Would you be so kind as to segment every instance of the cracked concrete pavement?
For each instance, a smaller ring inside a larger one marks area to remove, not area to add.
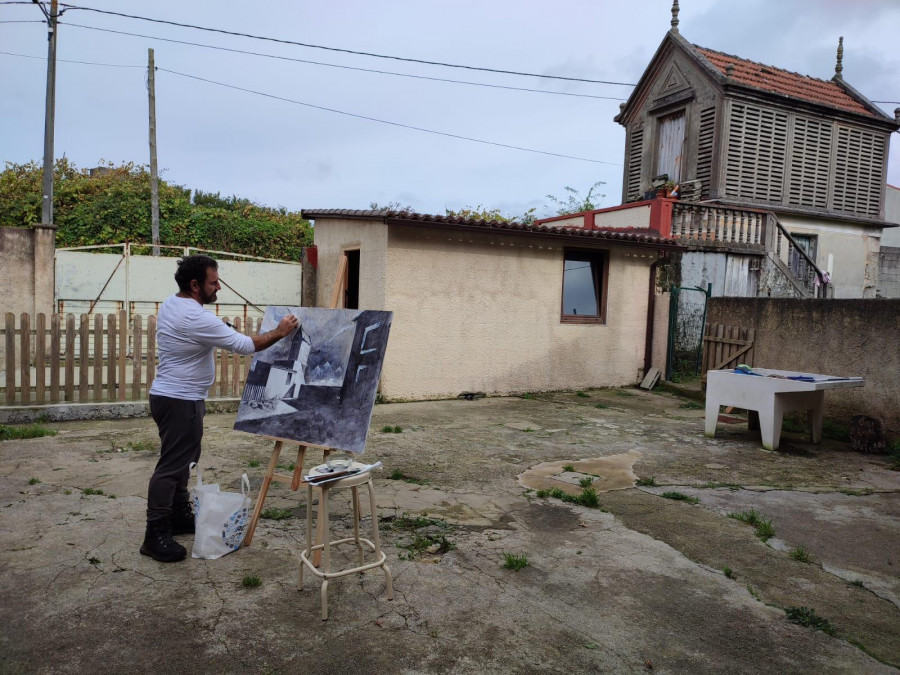
[[[896,567],[900,565],[899,472],[890,471],[884,458],[850,453],[846,444],[827,440],[819,447],[786,433],[779,453],[765,452],[744,424],[723,421],[714,440],[702,436],[702,411],[676,396],[632,390],[597,390],[526,397],[376,405],[365,460],[385,462],[375,480],[384,546],[394,577],[395,600],[386,601],[383,575],[376,571],[330,583],[328,622],[319,619],[319,581],[306,574],[305,591],[296,590],[299,551],[304,541],[305,493],[275,484],[266,505],[288,510],[288,519],[261,520],[253,544],[221,559],[163,565],[137,554],[143,533],[146,484],[158,450],[155,426],[147,419],[50,424],[57,436],[0,443],[0,620],[0,668],[4,672],[271,672],[378,673],[685,672],[894,672],[900,661],[900,613]],[[233,490],[245,470],[258,488],[272,442],[232,430],[233,414],[208,415],[202,462],[205,480]],[[601,508],[588,508],[537,495],[522,475],[540,464],[541,479],[573,486],[581,472],[594,476]],[[753,508],[772,520],[777,534],[766,543],[728,514]],[[786,607],[811,607],[835,627],[834,636],[787,621]],[[340,490],[333,498],[332,528],[347,531],[349,502]],[[451,546],[413,548],[411,542],[430,530],[445,534]],[[503,567],[505,554],[525,555],[529,564],[518,572]],[[694,505],[661,497],[673,490],[700,500]],[[627,487],[633,476],[654,479],[655,486]],[[812,555],[809,563],[788,554],[799,545]],[[335,556],[335,564],[351,563],[352,547]],[[262,579],[255,589],[241,585],[249,574]],[[381,433],[384,425],[401,426],[403,433]],[[413,516],[432,525],[415,531]],[[292,460],[286,447],[280,462]]]

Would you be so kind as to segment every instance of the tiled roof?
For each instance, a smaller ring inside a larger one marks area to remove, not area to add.
[[[659,246],[665,248],[682,247],[676,240],[658,236],[657,230],[645,229],[595,229],[587,230],[580,227],[568,227],[495,221],[385,210],[305,209],[300,213],[305,219],[334,218],[380,220],[384,222],[419,224],[426,226],[488,230],[517,234],[548,235],[608,242],[619,242],[625,244]]]
[[[694,49],[703,57],[721,74],[743,85],[842,110],[877,118],[882,117],[849,94],[835,82],[818,79],[698,46],[693,44]],[[727,70],[731,64],[735,67],[729,76]]]

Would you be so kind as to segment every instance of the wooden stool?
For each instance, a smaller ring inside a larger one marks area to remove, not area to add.
[[[312,526],[312,510],[313,485],[307,482],[307,503],[306,546],[300,555],[298,582],[298,590],[303,590],[304,567],[323,580],[321,588],[321,619],[328,620],[328,606],[327,593],[329,581],[332,579],[381,567],[386,577],[387,595],[388,600],[393,600],[393,592],[391,572],[386,563],[386,554],[381,550],[374,490],[370,472],[362,474],[336,480],[317,486],[321,491],[317,528],[321,537],[322,544],[313,545]],[[353,514],[353,536],[331,541],[329,523],[329,493],[334,489],[351,487],[351,498]],[[335,572],[331,571],[330,547],[349,543],[355,544],[358,555],[358,566]],[[358,486],[367,484],[372,521],[373,541],[360,537],[359,532],[360,511]],[[376,560],[368,564],[364,563],[363,543],[375,553]],[[322,570],[317,570],[311,557],[317,550],[323,553]],[[319,467],[315,467],[309,474],[316,474]],[[353,468],[365,466],[354,462]]]

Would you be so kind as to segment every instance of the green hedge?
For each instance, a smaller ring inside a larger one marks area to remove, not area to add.
[[[303,247],[313,244],[312,227],[297,212],[261,206],[237,197],[223,198],[218,195],[196,191],[192,202],[190,189],[159,180],[160,243],[164,245],[185,246],[299,261]],[[146,166],[105,164],[94,178],[64,159],[55,164],[54,221],[57,226],[57,246],[64,247],[151,241],[150,176]],[[21,165],[9,163],[0,175],[0,226],[29,227],[41,222],[42,169],[35,161]]]

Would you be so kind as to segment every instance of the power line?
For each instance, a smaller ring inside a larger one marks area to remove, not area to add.
[[[334,68],[417,79],[502,89],[547,94],[608,100],[625,101],[622,97],[601,96],[585,94],[543,90],[456,80],[373,69],[349,66],[276,55],[206,44],[160,37],[78,24],[65,21],[66,26],[111,33],[203,48],[234,53]]]
[[[145,69],[147,65],[138,65],[116,64],[71,60],[63,59],[59,59],[56,61],[61,62],[88,65],[102,66],[107,67],[130,68],[138,68]],[[3,51],[0,51],[0,54],[45,61],[46,61],[46,57],[42,57]]]
[[[300,42],[208,27],[140,16],[111,11],[60,3],[66,9],[80,10],[174,26],[215,33],[304,47],[371,57],[423,64],[502,74],[543,78],[586,83],[628,86],[637,86],[633,83],[628,83],[532,73],[456,64],[359,51]]]
[[[562,158],[614,166],[622,166],[620,164],[540,150],[469,137],[451,133],[438,131],[344,111],[317,105],[245,88],[163,68],[156,68],[160,71],[228,88],[310,108],[374,122],[446,137],[483,144]]]

